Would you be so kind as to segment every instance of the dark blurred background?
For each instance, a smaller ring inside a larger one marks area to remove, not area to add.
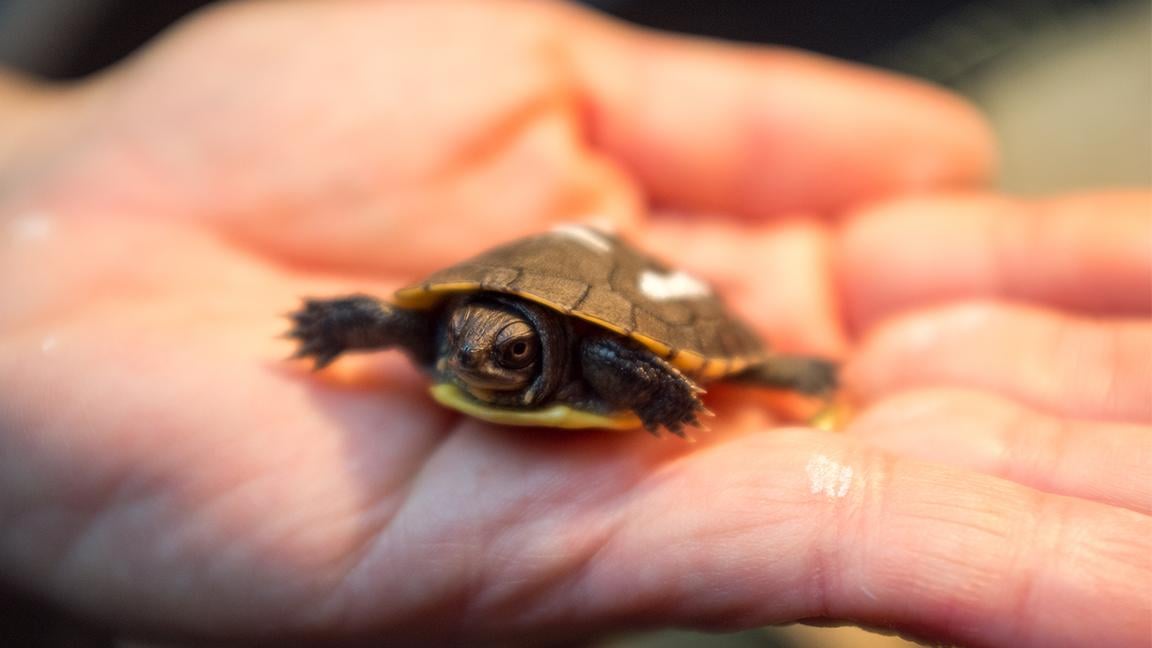
[[[963,94],[985,111],[1003,145],[1001,187],[1016,193],[1046,193],[1115,186],[1152,187],[1152,9],[1148,0],[881,0],[873,2],[816,2],[800,0],[586,0],[584,4],[649,27],[733,40],[791,46],[887,68],[933,81]],[[115,63],[184,15],[213,0],[0,0],[0,64],[50,79],[77,79]],[[886,647],[909,645],[901,640],[849,630],[795,628],[787,631],[753,632],[721,638],[685,633],[663,633],[603,642],[600,648],[751,647],[777,646]],[[50,645],[143,646],[100,635],[88,629],[68,633],[68,622],[48,615],[36,621],[39,608],[8,605],[0,591],[0,617],[15,611],[20,629],[48,627],[61,632],[61,641],[47,640]],[[0,622],[0,646],[14,629]]]
[[[798,0],[587,0],[582,3],[636,23],[662,29],[747,42],[782,44],[923,75],[948,83],[958,81],[1009,52],[1033,32],[1103,14],[1118,5],[1140,3],[1117,0],[890,0],[879,2],[806,2]],[[0,61],[52,78],[78,78],[115,62],[180,17],[215,0],[0,0]]]

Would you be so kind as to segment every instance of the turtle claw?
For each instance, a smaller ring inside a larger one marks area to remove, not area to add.
[[[345,349],[340,333],[332,318],[333,302],[306,298],[301,309],[287,314],[292,323],[292,328],[282,336],[296,341],[300,344],[290,359],[313,359],[313,371],[322,369],[333,362]]]
[[[707,425],[701,422],[700,417],[713,418],[717,415],[709,409],[701,404],[697,410],[692,414],[690,419],[686,421],[687,424],[704,432],[710,432],[711,428]]]
[[[682,424],[657,425],[644,425],[646,431],[656,438],[662,438],[661,432],[661,428],[671,434],[683,440],[688,440],[689,438],[686,433]]]
[[[313,371],[318,370],[323,368],[332,362],[338,354],[330,352],[323,352],[318,349],[314,348],[314,344],[304,343],[288,357],[292,360],[312,358],[313,362]],[[298,337],[293,335],[285,335],[284,337]]]
[[[707,427],[700,424],[697,418],[694,416],[681,423],[677,423],[665,426],[665,429],[682,440],[689,442],[695,442],[694,438],[688,434],[688,427],[696,428],[705,432],[710,431]]]
[[[709,427],[701,423],[700,416],[711,417],[716,416],[697,399],[692,403],[692,409],[676,418],[674,414],[667,420],[659,420],[651,418],[644,418],[644,429],[657,438],[661,436],[662,429],[686,441],[693,440],[687,433],[687,427],[695,428],[706,432],[711,431]]]
[[[704,406],[697,393],[697,389],[689,380],[668,381],[655,399],[638,407],[637,411],[649,431],[657,435],[661,428],[682,439],[689,440],[685,429],[689,427],[705,429],[700,420],[700,416],[709,417],[715,415]]]
[[[313,363],[312,371],[319,371],[332,363],[339,354],[331,352],[320,352],[309,348],[305,345],[293,353],[289,358],[294,360],[299,359],[312,359]]]

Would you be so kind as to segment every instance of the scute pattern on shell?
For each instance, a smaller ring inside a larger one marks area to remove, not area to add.
[[[609,245],[594,245],[561,231],[526,238],[493,249],[474,258],[435,273],[418,284],[397,291],[396,300],[399,306],[426,307],[447,294],[483,290],[519,295],[638,340],[689,374],[716,377],[732,373],[762,361],[766,350],[760,339],[738,320],[732,317],[718,298],[711,294],[655,299],[641,290],[640,279],[643,272],[669,274],[675,271],[614,236],[591,229],[592,234]]]

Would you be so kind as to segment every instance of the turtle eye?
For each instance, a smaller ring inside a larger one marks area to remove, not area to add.
[[[500,345],[497,355],[497,363],[508,369],[523,369],[535,362],[538,352],[538,343],[533,337],[518,337],[507,341]]]

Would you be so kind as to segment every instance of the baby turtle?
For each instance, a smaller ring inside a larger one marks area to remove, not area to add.
[[[645,255],[617,237],[585,226],[565,225],[546,233],[512,242],[431,275],[422,282],[397,291],[389,303],[364,295],[305,300],[304,307],[291,315],[295,324],[289,335],[301,343],[295,357],[312,357],[318,370],[345,352],[399,347],[433,377],[432,396],[442,404],[481,419],[504,424],[568,427],[644,428],[656,434],[661,427],[682,436],[685,425],[699,425],[698,417],[707,411],[700,400],[701,384],[720,379],[828,397],[837,385],[836,365],[823,359],[770,353],[748,327],[731,315],[706,283]]]

